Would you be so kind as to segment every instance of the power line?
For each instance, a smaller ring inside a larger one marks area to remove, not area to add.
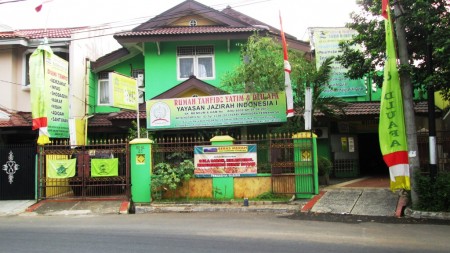
[[[77,31],[72,32],[72,34],[88,32],[103,31],[110,30],[127,27],[131,27],[134,25],[140,25],[146,22],[137,22],[144,19],[149,20],[158,16],[159,14],[155,16],[149,16],[145,17],[135,18],[123,21],[118,21],[100,24],[101,25],[88,26],[88,28]],[[189,13],[189,11],[180,11],[167,16],[157,21],[165,21],[170,20],[176,18],[183,17],[184,15]],[[119,32],[115,31],[114,32],[97,35],[93,35],[85,37],[75,39],[71,38],[64,41],[69,42],[79,40],[93,38],[106,36],[110,36]],[[249,0],[241,4],[237,5],[231,8],[236,8],[244,6],[252,5],[271,1],[273,0],[265,0],[253,1]],[[225,15],[224,13],[211,7],[198,12],[195,14],[204,14],[212,12],[219,12]],[[6,39],[1,41],[13,41],[18,38],[12,38],[10,39]],[[61,43],[59,42],[50,42],[49,45],[54,44]],[[133,21],[132,23],[124,24],[118,24],[120,23],[129,22]],[[225,4],[218,4],[212,6],[220,6]],[[53,29],[66,29],[64,28],[50,28]],[[116,24],[118,25],[109,26],[109,25]],[[21,30],[28,30],[26,29],[18,29]],[[110,27],[105,28],[106,25]],[[75,27],[68,27],[71,28],[77,28]],[[32,46],[38,46],[37,44]]]
[[[93,25],[93,29],[84,29],[77,31],[72,32],[72,34],[88,32],[102,31],[111,30],[117,28],[126,27],[130,27],[133,25],[139,25],[144,23],[132,23],[125,25],[120,25],[112,26],[105,28],[100,26],[106,26],[112,24],[124,22],[125,21],[115,21],[117,22],[104,23],[100,25],[94,26]],[[119,32],[115,31],[114,32],[96,35],[92,35],[84,37],[73,39],[75,38],[69,38],[63,42],[69,42],[93,38],[110,36]],[[170,20],[176,18],[182,17],[190,11],[180,11],[167,16],[157,21],[165,21]],[[265,2],[269,2],[272,0],[260,0],[256,1],[248,0],[234,6],[233,8],[251,5],[257,4]],[[222,12],[211,7],[209,7],[195,14],[204,14],[212,12],[219,12],[223,14]],[[154,16],[150,16],[130,19],[129,21],[135,21],[144,19],[151,19],[157,17],[158,15]],[[9,81],[5,80],[0,80],[0,82],[18,85],[25,86],[22,84]],[[8,2],[0,2],[0,4],[3,3],[16,2],[25,1],[27,0],[12,0]],[[0,51],[5,50],[15,49],[15,47],[5,47],[0,49]],[[0,40],[5,42],[17,40],[17,38],[12,38],[10,39]],[[61,40],[56,42],[49,42],[48,45],[57,44],[61,44]],[[211,6],[220,6],[225,5],[229,6],[228,2],[223,4],[217,4]],[[38,47],[37,43],[36,45],[31,45]],[[25,29],[19,29],[22,30],[27,30]],[[66,28],[59,28],[62,29]],[[54,29],[60,29],[56,28]]]
[[[7,1],[0,1],[0,5],[3,4],[13,3],[18,2],[22,2],[27,0],[9,0]]]

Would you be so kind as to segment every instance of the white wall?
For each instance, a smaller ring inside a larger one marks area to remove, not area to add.
[[[83,118],[87,113],[85,101],[87,101],[89,89],[88,88],[88,71],[87,60],[94,61],[103,56],[121,47],[112,36],[117,29],[111,29],[106,26],[101,27],[91,27],[80,32],[73,33],[69,54],[70,53],[69,67],[70,71],[70,117],[77,119]]]

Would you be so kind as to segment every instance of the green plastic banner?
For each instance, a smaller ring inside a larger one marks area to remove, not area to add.
[[[47,177],[50,178],[69,178],[75,176],[76,161],[75,157],[74,159],[64,160],[47,160],[46,167]]]
[[[91,177],[101,177],[114,176],[118,176],[118,158],[110,158],[108,159],[91,159]]]
[[[45,98],[48,102],[47,106],[48,130],[51,138],[69,138],[69,107],[68,62],[54,54],[46,58],[46,65],[45,69],[46,73],[45,78],[45,83],[46,87]]]

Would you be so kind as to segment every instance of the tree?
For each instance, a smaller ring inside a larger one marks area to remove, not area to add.
[[[270,37],[263,37],[256,35],[250,37],[247,43],[241,47],[241,57],[244,64],[239,65],[236,69],[226,74],[222,80],[222,88],[230,92],[236,93],[249,92],[276,92],[284,90],[284,73],[283,52],[281,44]],[[343,107],[348,104],[343,99],[332,97],[322,97],[321,94],[327,86],[331,70],[332,58],[327,59],[321,67],[317,70],[314,63],[307,59],[302,52],[294,51],[289,50],[289,62],[291,66],[291,77],[294,99],[295,116],[290,119],[282,129],[286,128],[292,131],[299,131],[304,130],[303,117],[304,99],[305,87],[311,87],[313,90],[313,108],[321,112],[328,117],[337,117],[343,113]]]
[[[436,90],[440,90],[446,99],[450,99],[450,62],[447,57],[450,53],[450,9],[448,0],[401,0],[401,14],[392,18],[402,19],[408,45],[407,50],[409,54],[409,64],[401,64],[400,71],[410,74],[415,89],[426,89],[426,85],[433,85]],[[344,66],[349,68],[348,77],[355,79],[361,78],[382,68],[384,64],[385,41],[384,37],[385,33],[383,20],[381,16],[381,0],[361,0],[357,3],[361,6],[360,13],[351,13],[352,23],[348,23],[347,27],[355,30],[359,33],[353,40],[340,44],[344,54],[336,59]],[[352,45],[363,45],[365,50],[361,51],[351,49]],[[427,56],[427,51],[430,44],[432,45],[432,62]],[[374,76],[374,81],[381,86],[383,77]],[[432,74],[427,68],[432,67]],[[393,0],[389,2],[394,6]]]
[[[395,9],[393,17],[395,25],[399,52],[400,63],[399,70],[404,102],[404,110],[409,149],[418,152],[413,103],[413,86],[417,89],[426,89],[430,86],[435,90],[440,90],[444,97],[450,98],[450,61],[443,55],[449,55],[450,51],[449,28],[449,10],[448,0],[402,0],[391,4]],[[340,44],[344,54],[336,59],[344,66],[350,69],[347,75],[351,78],[360,78],[383,67],[385,55],[385,32],[381,15],[381,1],[361,0],[359,4],[361,8],[360,13],[352,13],[353,22],[346,25],[360,33],[352,41]],[[410,158],[410,169],[412,180],[419,169],[420,163],[417,152],[416,156]],[[364,50],[360,51],[352,50],[351,46],[356,44],[363,45]],[[412,189],[411,194],[413,205],[417,202],[418,197]],[[374,81],[379,85],[382,84],[381,77]]]

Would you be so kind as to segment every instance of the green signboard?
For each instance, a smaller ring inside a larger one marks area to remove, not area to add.
[[[147,127],[149,130],[170,129],[191,128],[238,125],[265,124],[269,123],[286,122],[286,97],[284,92],[277,92],[275,93],[253,93],[235,94],[211,96],[150,100],[146,101],[147,121]]]
[[[54,54],[53,54],[46,57],[45,72],[45,89],[49,92],[44,92],[43,97],[44,95],[47,107],[48,127],[48,132],[51,138],[69,138],[69,96],[68,73],[68,62]]]
[[[342,41],[350,40],[358,32],[347,28],[313,28],[313,42],[316,54],[316,65],[317,70],[328,57],[335,57],[341,54],[339,43]],[[328,83],[329,87],[325,89],[321,95],[323,97],[343,97],[366,96],[366,88],[363,79],[352,80],[344,76],[348,70],[338,62],[332,61],[330,78]]]

